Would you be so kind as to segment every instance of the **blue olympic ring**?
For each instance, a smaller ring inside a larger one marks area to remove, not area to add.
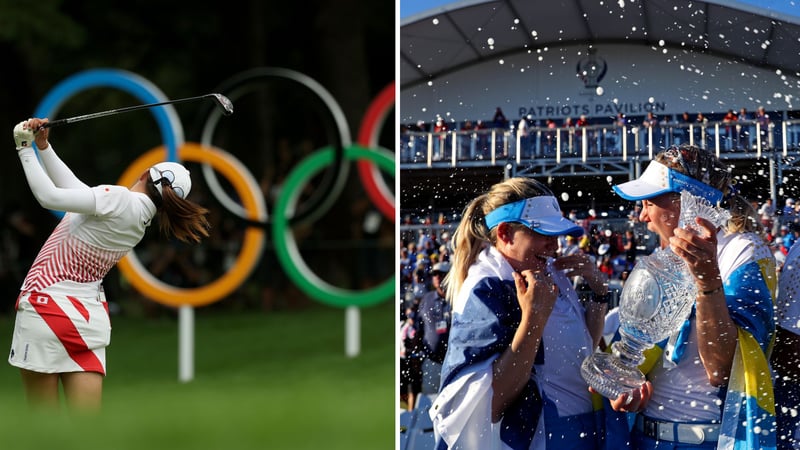
[[[92,69],[75,74],[67,78],[54,87],[41,101],[34,112],[34,117],[47,117],[52,119],[66,100],[77,93],[93,87],[111,87],[119,89],[135,97],[144,103],[156,103],[168,101],[168,97],[150,81],[136,74],[127,71],[114,69]],[[177,113],[171,104],[163,107],[151,109],[159,128],[165,146],[167,150],[166,159],[173,162],[178,160],[177,155],[177,148],[184,143],[183,127]]]

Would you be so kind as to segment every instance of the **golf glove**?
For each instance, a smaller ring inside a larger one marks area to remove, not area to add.
[[[34,140],[34,135],[33,131],[24,127],[27,121],[22,121],[15,126],[13,132],[17,151],[27,147],[32,147]]]

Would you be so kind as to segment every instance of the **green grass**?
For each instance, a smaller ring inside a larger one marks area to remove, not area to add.
[[[107,352],[108,374],[104,386],[104,405],[101,414],[89,417],[58,413],[32,413],[25,404],[18,371],[6,363],[0,370],[0,429],[3,448],[75,450],[246,449],[394,449],[395,385],[394,307],[390,302],[361,310],[361,354],[353,359],[344,355],[344,310],[319,306],[300,311],[268,313],[237,313],[198,308],[195,320],[195,379],[187,383],[178,382],[177,321],[172,319],[153,320],[113,317],[112,343]],[[14,317],[1,317],[0,322],[0,348],[8,349]]]

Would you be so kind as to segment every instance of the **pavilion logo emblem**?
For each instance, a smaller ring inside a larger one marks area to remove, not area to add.
[[[576,75],[583,83],[586,90],[596,91],[600,87],[600,83],[606,74],[607,70],[607,64],[605,60],[597,55],[597,50],[589,47],[587,55],[579,60],[576,67]]]

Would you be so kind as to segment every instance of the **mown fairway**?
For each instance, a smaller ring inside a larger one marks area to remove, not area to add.
[[[113,317],[112,343],[108,350],[108,375],[105,384],[103,412],[98,416],[87,417],[29,412],[25,406],[18,371],[4,362],[0,369],[0,428],[3,448],[68,450],[253,449],[394,449],[395,384],[394,305],[390,301],[361,311],[361,355],[351,359],[344,355],[344,310],[319,306],[299,311],[264,314],[197,309],[196,313],[195,381],[178,383],[176,319],[153,320]],[[0,348],[7,351],[13,326],[13,317],[0,317]]]

